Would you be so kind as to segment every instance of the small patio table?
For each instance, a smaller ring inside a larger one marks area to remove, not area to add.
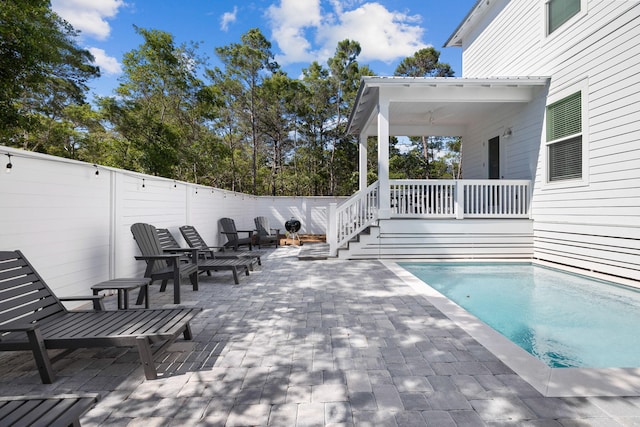
[[[149,309],[149,292],[148,290],[151,279],[147,278],[118,278],[98,283],[91,287],[94,295],[98,295],[101,290],[117,290],[118,301],[117,304],[119,310],[129,308],[129,291],[140,288],[140,293],[136,301],[136,305],[142,304],[141,298],[144,298],[145,308]]]

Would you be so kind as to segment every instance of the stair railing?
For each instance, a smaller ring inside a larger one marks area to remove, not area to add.
[[[329,213],[327,235],[330,248],[330,256],[336,256],[339,248],[344,245],[350,240],[375,222],[378,218],[379,198],[379,183],[376,181],[363,191],[359,191],[346,201],[339,206],[335,203],[331,203],[329,207]]]

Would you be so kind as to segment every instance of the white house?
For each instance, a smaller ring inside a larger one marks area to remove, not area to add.
[[[333,251],[343,257],[450,258],[536,258],[633,279],[640,279],[640,2],[593,0],[479,0],[446,42],[445,48],[462,47],[463,71],[461,78],[426,78],[364,77],[349,121],[349,133],[360,135],[360,190],[346,203],[334,208],[328,235]],[[422,135],[462,136],[463,181],[395,181],[388,178],[388,136],[417,136]],[[378,183],[366,187],[366,137],[378,137]],[[359,242],[346,243],[359,234]]]

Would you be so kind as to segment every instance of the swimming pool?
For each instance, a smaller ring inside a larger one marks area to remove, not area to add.
[[[531,264],[511,263],[500,264],[420,263],[399,263],[399,265],[533,355],[551,368],[640,368],[640,333],[636,330],[640,323],[640,291],[580,275]]]

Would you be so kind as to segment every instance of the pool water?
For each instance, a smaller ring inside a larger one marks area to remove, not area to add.
[[[464,264],[400,263],[399,265],[551,367],[612,368],[640,368],[640,291],[612,283],[532,264]]]

